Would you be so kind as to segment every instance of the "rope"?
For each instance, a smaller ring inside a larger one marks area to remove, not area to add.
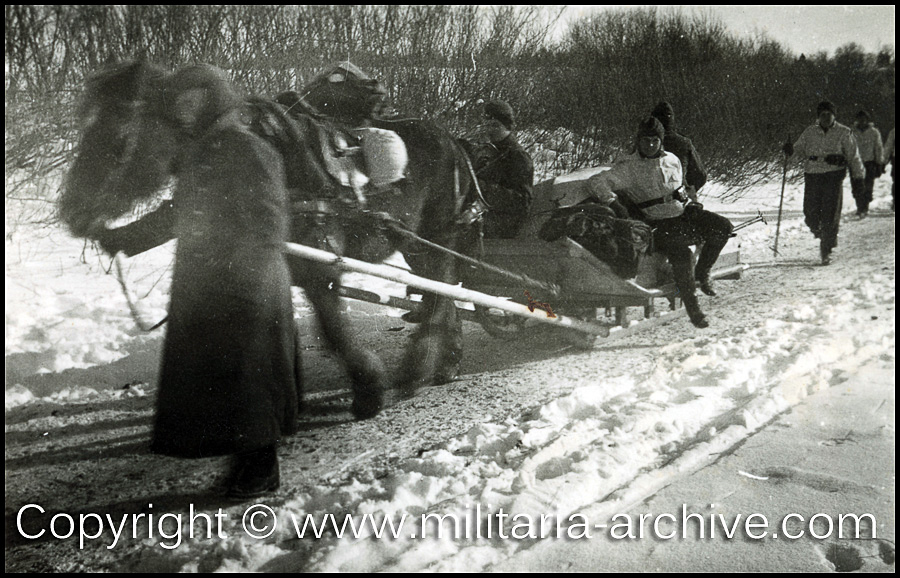
[[[491,205],[486,200],[483,195],[479,184],[478,183],[477,175],[475,171],[470,158],[458,141],[454,141],[458,153],[464,158],[474,189],[479,201],[483,204],[485,209],[490,209]]]

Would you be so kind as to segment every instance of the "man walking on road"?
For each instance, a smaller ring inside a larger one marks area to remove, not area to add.
[[[879,131],[870,120],[869,114],[864,110],[860,110],[856,116],[856,122],[853,133],[858,145],[859,153],[865,169],[865,185],[862,196],[857,197],[854,193],[857,209],[857,216],[861,219],[867,216],[869,205],[873,198],[874,180],[884,173],[883,146],[881,135]]]
[[[837,245],[843,191],[842,184],[849,166],[851,174],[851,183],[855,197],[863,195],[865,170],[859,155],[857,144],[850,128],[835,121],[836,108],[830,101],[824,100],[817,107],[817,123],[806,128],[795,143],[786,142],[782,149],[787,157],[795,155],[804,162],[805,183],[803,208],[806,224],[816,238],[820,239],[820,254],[822,265],[830,265],[832,251]]]
[[[891,210],[894,211],[894,201],[895,194],[894,179],[895,175],[894,166],[894,146],[895,130],[893,127],[888,135],[883,154],[883,165],[891,164],[891,174],[892,184],[891,193],[892,199],[891,206]]]

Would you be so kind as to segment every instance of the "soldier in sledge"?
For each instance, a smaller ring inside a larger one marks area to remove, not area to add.
[[[463,139],[459,141],[470,157],[484,200],[489,206],[485,208],[483,228],[485,238],[516,238],[527,220],[532,200],[534,171],[532,158],[517,141],[514,134],[515,122],[514,110],[503,100],[493,100],[484,105],[484,125],[489,142],[476,144]]]
[[[609,170],[596,174],[585,182],[586,192],[621,215],[625,213],[648,224],[653,230],[654,249],[664,254],[672,265],[675,281],[690,319],[696,327],[705,328],[710,324],[701,310],[695,292],[695,280],[706,295],[717,295],[710,279],[711,270],[732,232],[733,226],[728,219],[706,210],[698,203],[690,203],[682,192],[684,183],[681,163],[676,155],[665,151],[662,143],[665,135],[664,127],[659,120],[651,116],[640,122],[636,137],[636,151],[617,163]],[[689,245],[703,243],[695,269],[692,264],[692,253]]]

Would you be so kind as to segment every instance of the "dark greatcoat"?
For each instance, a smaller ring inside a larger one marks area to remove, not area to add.
[[[474,167],[484,198],[490,206],[484,217],[484,238],[515,238],[527,219],[531,203],[534,172],[532,158],[510,133],[505,139],[490,145],[479,145],[479,150],[472,154]]]
[[[663,146],[666,151],[675,154],[681,162],[684,172],[683,183],[693,188],[694,193],[691,200],[696,201],[696,193],[707,183],[707,172],[691,140],[674,130],[670,130],[665,133],[663,141]]]
[[[198,139],[181,159],[173,201],[138,222],[111,232],[103,242],[135,255],[174,236],[178,239],[171,291],[168,325],[160,371],[156,419],[151,450],[159,454],[195,458],[252,451],[273,444],[297,430],[299,369],[288,268],[282,252],[288,229],[283,165],[278,152],[235,122],[219,122]]]

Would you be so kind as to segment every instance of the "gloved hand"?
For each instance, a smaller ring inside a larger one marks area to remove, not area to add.
[[[115,256],[118,252],[122,251],[122,242],[121,235],[118,229],[103,228],[95,234],[95,240],[103,250],[111,256]]]
[[[862,197],[865,193],[865,183],[864,179],[860,178],[851,178],[851,186],[852,194],[855,198]]]
[[[689,210],[693,211],[698,210],[703,210],[704,206],[702,203],[696,202],[689,202],[685,207],[685,211],[689,211]]]
[[[685,185],[684,189],[684,193],[687,198],[691,201],[696,202],[698,201],[698,197],[697,190],[694,186],[690,185]]]
[[[793,144],[789,141],[788,141],[783,144],[782,150],[785,155],[789,157],[793,155],[794,153],[794,148]]]

